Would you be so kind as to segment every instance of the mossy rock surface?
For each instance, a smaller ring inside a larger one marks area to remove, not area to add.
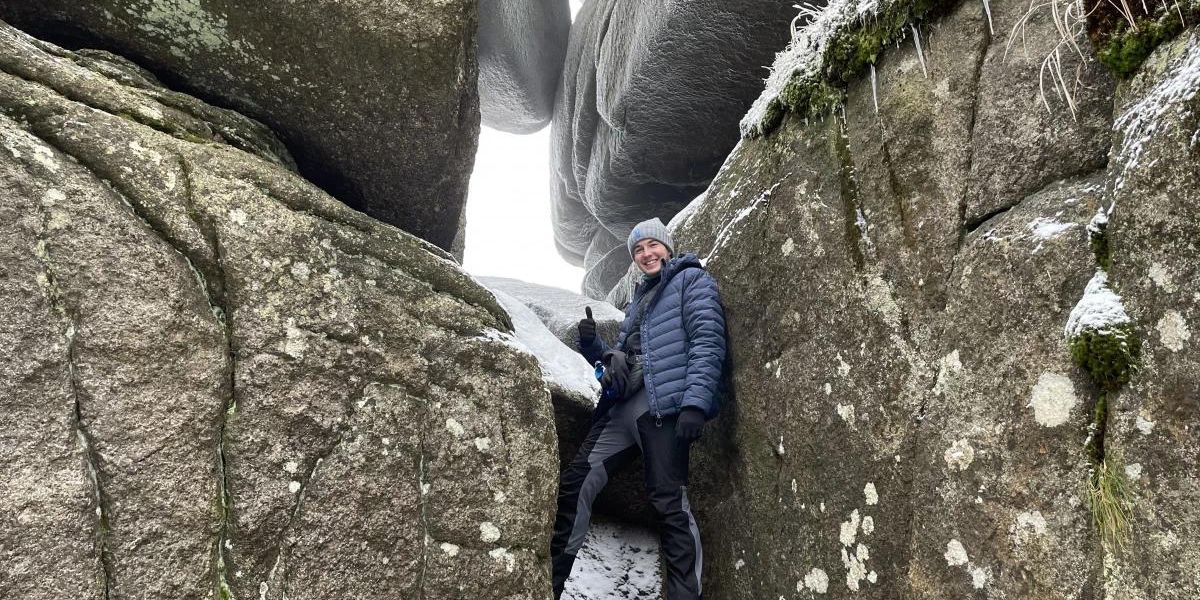
[[[11,468],[0,496],[0,511],[18,519],[0,520],[0,543],[19,557],[19,566],[0,579],[0,596],[35,600],[122,598],[350,598],[385,597],[545,599],[551,591],[544,562],[559,468],[550,399],[535,358],[505,340],[512,329],[508,315],[443,249],[345,206],[290,170],[266,127],[247,118],[170,91],[114,61],[104,67],[0,23],[0,297],[8,311],[0,330],[0,458]],[[211,130],[234,143],[189,141]]]

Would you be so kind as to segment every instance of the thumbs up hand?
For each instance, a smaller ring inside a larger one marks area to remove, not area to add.
[[[586,317],[579,321],[578,328],[579,342],[583,345],[589,345],[595,339],[596,333],[596,323],[593,317],[590,305],[585,310]]]

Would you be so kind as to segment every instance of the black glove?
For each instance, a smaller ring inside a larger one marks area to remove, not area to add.
[[[689,407],[682,410],[678,418],[676,426],[676,438],[681,441],[688,442],[693,442],[701,437],[702,431],[705,421],[705,415],[701,410]]]
[[[596,333],[596,323],[593,318],[590,306],[585,308],[586,317],[578,322],[578,331],[579,341],[584,345],[588,345],[595,339]]]
[[[615,390],[617,398],[623,398],[629,379],[630,369],[625,352],[618,351],[608,351],[603,357],[606,367],[600,383],[603,388]]]

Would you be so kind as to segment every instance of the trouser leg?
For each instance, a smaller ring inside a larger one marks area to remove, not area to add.
[[[659,426],[652,415],[646,415],[637,421],[644,454],[646,487],[650,501],[657,514],[663,555],[667,570],[667,600],[692,600],[701,598],[702,550],[698,528],[690,507],[687,495],[688,469],[690,444],[676,440],[675,433],[676,418],[663,419]]]
[[[634,433],[614,418],[611,412],[594,421],[587,437],[575,457],[561,475],[554,531],[551,541],[552,579],[555,599],[561,595],[577,554],[583,544],[590,522],[592,505],[596,497],[606,484],[611,474],[628,465],[638,454]]]

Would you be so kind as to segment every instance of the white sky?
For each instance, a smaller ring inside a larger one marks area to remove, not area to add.
[[[514,135],[483,127],[468,193],[464,268],[473,275],[508,277],[563,288],[579,294],[584,271],[567,263],[554,248],[550,211],[549,126],[532,135]],[[570,0],[573,18],[584,0]]]

